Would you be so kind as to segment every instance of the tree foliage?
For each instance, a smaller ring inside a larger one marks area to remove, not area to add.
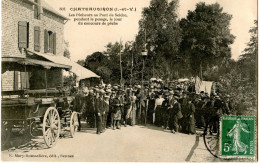
[[[142,17],[139,23],[139,31],[136,40],[137,50],[140,56],[141,51],[148,50],[148,57],[146,60],[147,65],[145,65],[147,69],[147,73],[151,76],[145,78],[147,79],[153,76],[162,78],[166,79],[168,77],[174,78],[174,72],[176,72],[180,60],[179,55],[179,45],[182,39],[181,34],[181,30],[179,26],[177,14],[178,4],[178,0],[173,0],[169,2],[166,0],[152,0],[149,7],[145,8],[142,13]]]
[[[180,21],[180,26],[183,32],[183,39],[180,48],[184,56],[190,59],[191,66],[193,75],[199,75],[200,69],[203,65],[205,71],[209,67],[211,67],[220,63],[224,60],[231,59],[231,51],[230,46],[233,42],[235,37],[231,34],[229,29],[230,23],[232,16],[229,14],[223,12],[223,8],[217,3],[209,5],[207,5],[203,2],[201,2],[196,5],[196,9],[193,11],[189,11],[187,17]]]

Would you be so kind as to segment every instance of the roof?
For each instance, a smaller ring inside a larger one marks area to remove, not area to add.
[[[60,64],[66,65],[71,67],[70,71],[77,75],[79,79],[85,79],[95,77],[93,78],[97,78],[101,77],[97,75],[93,72],[85,68],[78,64],[63,56],[59,56],[48,53],[43,54],[38,52],[27,50],[30,52],[37,55],[42,57],[46,59],[55,63]]]
[[[41,0],[41,4],[43,8],[44,9],[62,18],[65,20],[69,20],[70,19],[62,15],[58,12],[50,5],[44,0]],[[29,2],[33,4],[37,4],[33,1],[35,0],[26,0]]]
[[[11,63],[15,63],[25,65],[42,66],[43,66],[43,67],[48,69],[53,67],[57,68],[61,68],[69,70],[70,68],[71,70],[71,66],[70,65],[66,65],[52,62],[47,61],[43,61],[29,58],[15,57],[2,57],[2,59],[1,59],[4,64],[6,62]]]
[[[91,77],[99,78],[101,77],[97,75],[93,72],[89,70],[84,67],[83,67],[80,65],[74,62],[71,62],[72,69],[70,71],[74,73],[78,76],[80,80],[82,79],[93,78]]]
[[[66,20],[68,20],[70,19],[62,15],[58,12],[44,0],[41,0],[42,7],[46,10],[51,12],[55,14],[60,17],[61,17]]]

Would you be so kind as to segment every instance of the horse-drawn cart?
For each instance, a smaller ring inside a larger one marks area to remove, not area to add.
[[[46,70],[50,72],[54,69],[58,68],[53,64],[47,69],[43,67],[46,62],[42,62],[38,65],[34,63],[29,62],[24,59],[8,61],[2,59],[3,70],[2,73],[6,71],[16,71],[18,68],[20,72],[27,72],[27,76],[24,78],[33,78],[33,76],[29,77],[30,73],[30,70],[35,71],[40,67],[41,70],[45,71],[45,75],[40,75],[45,77],[45,87],[38,89],[25,88],[18,90],[6,91],[2,91],[2,100],[1,125],[2,146],[9,143],[12,135],[20,132],[24,134],[29,134],[33,137],[39,136],[43,136],[45,142],[48,147],[53,147],[57,142],[60,136],[63,131],[70,131],[72,138],[78,126],[78,119],[77,117],[78,113],[73,110],[71,103],[73,101],[74,97],[69,94],[62,89],[62,87],[48,88]],[[58,69],[63,69],[59,64]],[[26,68],[22,71],[21,68]],[[55,78],[55,73],[53,78]]]

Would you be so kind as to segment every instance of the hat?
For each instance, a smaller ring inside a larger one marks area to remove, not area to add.
[[[165,97],[166,96],[169,96],[169,93],[168,92],[164,92]]]
[[[174,99],[178,100],[179,98],[179,97],[175,95],[174,98]]]
[[[173,91],[169,91],[169,95],[174,95],[174,92]]]
[[[106,93],[102,88],[100,91],[101,94],[105,94]]]

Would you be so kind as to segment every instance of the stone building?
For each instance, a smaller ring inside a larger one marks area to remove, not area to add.
[[[62,84],[62,68],[69,68],[69,66],[62,63],[62,61],[64,50],[64,25],[68,19],[57,12],[43,0],[2,0],[2,68],[2,91],[9,91],[25,89],[34,89],[51,88]],[[11,70],[12,62],[25,64],[19,68],[15,65]],[[45,84],[44,78],[48,78],[48,84]],[[37,66],[43,69],[34,69],[33,66]],[[25,70],[31,69],[29,73]]]

